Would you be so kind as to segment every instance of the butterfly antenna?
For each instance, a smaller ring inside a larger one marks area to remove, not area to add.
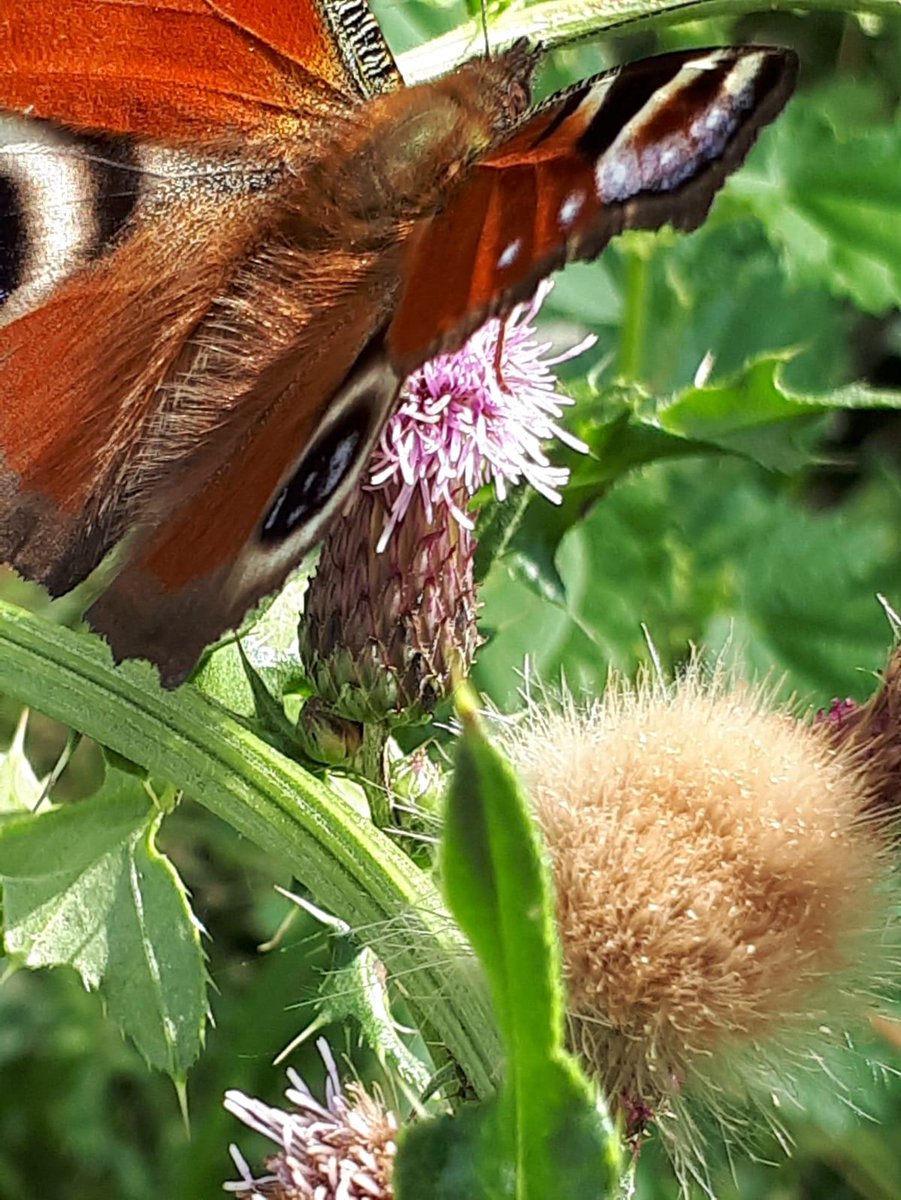
[[[488,23],[487,0],[480,0],[480,5],[486,58],[491,58],[491,52],[488,31]]]

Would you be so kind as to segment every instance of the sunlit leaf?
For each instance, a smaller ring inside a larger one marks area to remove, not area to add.
[[[100,990],[110,1013],[152,1066],[181,1081],[199,1053],[207,1015],[205,971],[198,928],[177,873],[153,843],[160,816],[144,786],[135,777],[110,769],[101,792],[86,801],[34,816],[12,818],[0,827],[0,877],[3,881],[7,953],[27,967],[71,965],[78,972],[87,988]]]

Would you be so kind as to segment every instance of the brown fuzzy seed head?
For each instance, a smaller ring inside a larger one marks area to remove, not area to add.
[[[862,773],[822,733],[778,712],[766,712],[761,694],[702,685],[696,673],[674,689],[648,684],[633,690],[611,688],[607,699],[589,712],[536,716],[512,738],[511,750],[532,798],[552,859],[574,1037],[610,1098],[621,1103],[628,1123],[630,1113],[680,1105],[680,1094],[703,1093],[705,1080],[742,1093],[759,1066],[759,1047],[803,1053],[805,1032],[849,1012],[846,990],[857,988],[856,1006],[878,965],[880,931],[886,919],[880,888],[887,878],[885,848],[873,823],[862,820],[869,797]]]

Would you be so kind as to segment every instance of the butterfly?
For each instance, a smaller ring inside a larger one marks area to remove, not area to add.
[[[58,595],[72,589],[121,543],[122,569],[87,614],[116,656],[150,658],[169,687],[185,679],[204,647],[278,586],[346,504],[408,372],[439,352],[455,349],[488,318],[507,313],[565,261],[594,258],[624,228],[697,227],[718,189],[792,93],[798,65],[790,50],[754,46],[669,53],[599,75],[531,107],[531,87],[540,54],[521,42],[423,85],[406,87],[366,0],[17,0],[0,10],[0,558]]]

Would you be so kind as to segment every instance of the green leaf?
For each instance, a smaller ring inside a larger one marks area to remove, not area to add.
[[[325,1024],[343,1024],[350,1018],[359,1024],[363,1039],[383,1063],[410,1088],[420,1095],[425,1093],[432,1077],[424,1063],[411,1052],[399,1035],[397,1022],[392,1013],[384,966],[368,948],[357,950],[349,938],[344,945],[347,960],[341,965],[333,965],[325,977],[319,992],[316,1017],[295,1041],[295,1046]]]
[[[442,867],[450,907],[469,938],[487,974],[506,1052],[504,1079],[496,1102],[469,1112],[463,1121],[446,1118],[410,1130],[400,1148],[395,1179],[399,1200],[427,1194],[439,1200],[510,1197],[519,1200],[586,1200],[607,1195],[620,1177],[616,1143],[599,1112],[591,1089],[562,1045],[564,1004],[559,946],[555,935],[551,883],[527,805],[509,765],[481,733],[472,710],[466,710],[448,804],[442,848]]]
[[[511,568],[516,575],[552,603],[565,604],[565,586],[557,570],[556,555],[561,539],[609,490],[617,480],[638,466],[659,460],[712,452],[710,447],[662,429],[653,417],[645,418],[638,414],[648,403],[648,395],[639,388],[627,388],[617,385],[595,393],[579,406],[582,419],[577,428],[578,435],[588,446],[588,454],[567,450],[560,456],[570,470],[570,479],[563,490],[561,504],[554,506],[541,496],[534,495],[512,541]]]
[[[861,309],[880,314],[901,303],[901,120],[897,115],[881,124],[863,112],[860,127],[849,128],[848,117],[838,123],[818,107],[816,93],[805,102],[792,105],[765,142],[765,151],[735,182],[734,191],[764,222],[770,237],[782,248],[792,275],[801,283],[818,283],[838,295],[850,297]],[[829,110],[829,88],[823,89],[824,108]]]
[[[154,837],[160,818],[144,786],[132,776],[109,769],[102,791],[85,801],[34,816],[12,818],[0,826],[0,876],[4,885],[7,953],[27,967],[74,966],[88,989],[99,989],[112,1016],[150,1064],[180,1081],[200,1052],[207,1013],[206,980],[198,929],[184,890],[170,862],[155,848]]]
[[[39,804],[44,791],[45,781],[36,776],[24,750],[24,739],[29,710],[24,709],[20,715],[12,741],[8,749],[0,754],[0,813],[31,811]]]
[[[566,462],[572,472],[560,505],[552,508],[541,496],[532,500],[513,540],[514,556],[510,568],[522,582],[556,605],[566,605],[565,586],[555,559],[563,536],[625,475],[638,466],[681,457],[733,454],[751,459],[765,468],[789,474],[817,461],[818,451],[814,437],[825,414],[845,409],[870,408],[901,409],[901,392],[853,384],[822,394],[806,394],[789,387],[782,377],[794,354],[785,352],[754,360],[724,382],[690,387],[658,401],[639,386],[614,385],[582,397],[578,432],[589,448],[587,456],[567,451]]]
[[[823,391],[846,380],[851,366],[847,347],[851,313],[815,280],[809,287],[787,279],[785,267],[759,219],[750,212],[736,181],[745,178],[742,172],[730,181],[703,228],[687,237],[666,229],[655,235],[633,234],[617,240],[606,250],[600,263],[569,265],[548,300],[545,310],[565,318],[576,327],[574,341],[586,323],[599,335],[598,351],[601,361],[610,361],[622,338],[623,309],[630,299],[630,339],[642,334],[633,350],[638,358],[630,381],[639,380],[651,394],[670,394],[691,385],[704,358],[712,356],[717,377],[738,373],[748,360],[794,347],[789,378],[800,388]],[[633,291],[639,284],[643,305],[636,314]],[[639,259],[644,270],[636,276],[635,259]]]
[[[304,678],[298,658],[297,643],[298,621],[303,610],[305,593],[315,566],[316,556],[311,554],[291,575],[278,593],[263,600],[246,618],[240,630],[206,652],[198,669],[192,677],[191,684],[239,716],[264,718],[259,710],[256,680],[274,697],[280,697],[290,685],[293,690]]]
[[[449,1049],[476,1095],[489,1093],[498,1050],[485,992],[475,986],[460,953],[460,940],[432,883],[389,838],[378,831],[331,788],[273,749],[188,684],[174,692],[164,691],[148,664],[130,662],[114,669],[108,649],[98,637],[74,633],[0,601],[0,691],[25,704],[39,704],[41,711],[145,766],[152,775],[172,782],[292,870],[322,906],[353,927],[359,939],[407,980],[409,1005],[431,1037]],[[398,940],[395,922],[402,916],[408,936]]]
[[[745,13],[760,12],[760,0],[545,0],[544,3],[513,5],[491,24],[491,42],[494,47],[505,46],[522,37],[542,43],[546,49],[565,46],[580,39],[599,38],[623,27],[632,34],[723,16],[734,19]],[[480,17],[459,25],[446,35],[403,55],[399,64],[408,83],[417,82],[445,73],[451,66],[472,56],[473,47],[483,45],[484,34]],[[846,0],[769,0],[768,9],[792,12],[848,12]],[[897,17],[899,10],[899,0],[857,0],[856,11]]]
[[[502,563],[495,567],[482,590],[483,619],[495,633],[476,664],[475,680],[501,707],[517,706],[515,675],[528,655],[531,675],[555,688],[563,674],[571,691],[598,695],[611,668],[630,673],[648,658],[644,624],[666,671],[685,659],[692,644],[726,652],[745,677],[785,676],[786,690],[822,705],[838,694],[863,699],[874,689],[871,673],[883,666],[891,632],[875,595],[882,592],[896,609],[901,605],[901,562],[897,553],[901,495],[883,484],[866,489],[842,509],[805,511],[784,482],[739,459],[663,464],[623,482],[562,538],[556,561],[566,591],[563,604],[553,603]]]
[[[522,486],[501,501],[493,495],[479,514],[476,530],[477,541],[474,565],[474,578],[478,584],[485,578],[494,560],[506,551],[532,498],[529,488]]]
[[[721,649],[728,661],[733,659],[746,675],[789,675],[785,690],[822,705],[836,695],[865,699],[873,691],[875,673],[882,668],[891,642],[891,630],[876,595],[884,592],[896,610],[901,602],[901,565],[897,552],[897,531],[901,508],[897,496],[874,505],[876,493],[864,494],[845,509],[810,514],[782,497],[764,506],[756,497],[753,527],[746,531],[742,554],[737,557],[732,602],[734,620],[710,619],[702,637],[713,652]]]
[[[863,384],[853,384],[822,395],[803,394],[789,388],[782,379],[783,367],[794,355],[784,353],[751,362],[739,373],[722,383],[690,388],[656,407],[656,419],[662,429],[685,439],[745,456],[768,469],[790,474],[810,465],[816,456],[816,447],[810,438],[811,427],[818,418],[830,411],[863,407],[901,409],[901,392],[876,390]]]

